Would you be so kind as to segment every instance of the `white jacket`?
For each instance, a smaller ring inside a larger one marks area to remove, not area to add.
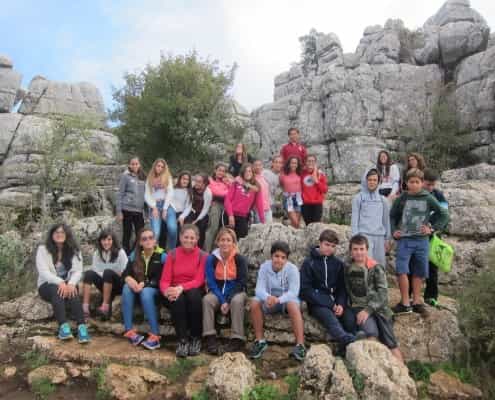
[[[54,284],[58,285],[65,281],[57,275],[52,256],[48,251],[44,245],[39,245],[36,256],[36,267],[39,274],[37,284],[38,287],[45,283]],[[77,285],[81,278],[83,269],[81,252],[72,258],[72,264],[71,268],[68,272],[68,284]]]

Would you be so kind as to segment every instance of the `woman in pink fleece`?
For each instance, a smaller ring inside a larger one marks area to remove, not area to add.
[[[265,222],[263,202],[263,197],[260,190],[259,185],[255,178],[251,164],[244,164],[241,169],[239,177],[236,178],[230,188],[225,198],[225,212],[229,218],[226,222],[224,216],[224,223],[232,227],[235,231],[238,238],[247,237],[249,215],[250,211],[255,207],[260,217],[261,224]]]
[[[221,224],[224,212],[224,201],[232,182],[231,178],[227,174],[227,168],[225,164],[220,163],[215,166],[213,174],[209,181],[208,187],[212,194],[212,202],[208,216],[209,216],[208,225],[205,236],[204,247],[205,251],[210,252],[212,251],[217,232]]]

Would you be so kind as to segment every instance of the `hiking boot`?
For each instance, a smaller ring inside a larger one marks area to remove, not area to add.
[[[189,343],[189,347],[188,352],[189,356],[196,356],[200,354],[201,350],[201,346],[202,342],[201,341],[201,337],[193,337]]]
[[[261,340],[256,340],[253,345],[250,351],[250,358],[255,359],[257,359],[261,357],[268,347],[267,341],[263,339]]]
[[[62,324],[61,324],[59,328],[58,334],[58,338],[61,340],[68,340],[73,338],[73,336],[70,325],[66,322]]]
[[[418,304],[413,304],[412,307],[412,311],[419,314],[424,317],[428,315],[428,312],[424,304],[420,303]]]
[[[212,355],[218,355],[219,353],[219,349],[218,342],[216,336],[217,335],[210,335],[206,337],[206,352]]]
[[[360,330],[356,333],[355,337],[355,341],[363,340],[367,338],[367,334],[364,331]]]
[[[132,345],[137,346],[145,339],[144,336],[138,334],[135,330],[132,329],[124,333],[124,335],[129,341]]]
[[[433,298],[427,298],[429,299],[425,299],[425,303],[426,303],[433,307],[438,307],[439,305],[439,303],[437,299]]]
[[[298,361],[303,361],[305,357],[306,353],[306,349],[304,345],[302,344],[296,344],[292,350],[290,354],[290,356],[297,360]]]
[[[245,346],[245,342],[242,340],[238,338],[234,338],[232,339],[231,339],[225,348],[225,351],[228,352],[241,352],[244,350]]]
[[[90,336],[88,332],[87,327],[85,324],[80,324],[78,327],[78,341],[80,344],[89,343],[91,340]]]
[[[180,357],[183,358],[188,356],[189,352],[189,344],[186,339],[181,339],[177,345],[176,350],[176,357]]]
[[[400,301],[397,305],[392,308],[392,310],[394,313],[395,314],[403,314],[412,313],[412,308],[409,304],[409,306],[403,305]]]
[[[161,348],[160,347],[160,336],[155,335],[151,333],[149,333],[147,339],[141,343],[143,347],[144,347],[149,350],[153,350]]]

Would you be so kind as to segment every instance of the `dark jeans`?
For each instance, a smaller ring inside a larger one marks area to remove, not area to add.
[[[79,295],[72,298],[63,298],[58,295],[58,285],[45,282],[38,289],[40,297],[45,301],[51,303],[55,317],[59,325],[67,322],[66,309],[66,305],[69,305],[73,317],[79,325],[85,323],[82,306]]]
[[[200,233],[200,237],[198,243],[199,248],[203,248],[205,240],[206,231],[208,226],[208,223],[209,219],[207,214],[205,217],[197,222],[196,225],[198,228]],[[191,223],[196,219],[197,215],[197,214],[193,212],[192,211],[186,219],[186,223]]]
[[[345,331],[337,317],[329,307],[311,306],[309,309],[309,313],[320,322],[333,339],[343,344],[347,344],[355,340],[353,335]]]
[[[302,209],[302,214],[304,221],[306,225],[317,222],[321,222],[323,209],[323,205],[321,204],[303,204]]]
[[[188,339],[188,332],[191,337],[199,338],[202,334],[202,305],[203,289],[195,288],[183,292],[178,299],[172,302],[165,298],[163,303],[171,310],[171,315],[178,340]]]
[[[93,270],[88,270],[84,272],[83,282],[86,284],[94,284],[100,292],[103,292],[103,286],[105,282],[112,285],[111,299],[122,293],[123,282],[120,276],[114,271],[110,269],[106,269],[103,273],[103,278]]]
[[[249,225],[249,216],[244,217],[240,216],[234,216],[235,220],[235,225],[234,230],[237,236],[237,240],[247,236],[248,235]],[[223,215],[223,222],[224,226],[228,226],[228,216],[225,212]]]
[[[134,246],[131,247],[130,242],[133,227],[135,235],[144,227],[144,220],[142,212],[137,212],[122,210],[123,218],[123,234],[122,245],[128,256]]]
[[[429,264],[429,276],[426,280],[426,285],[424,293],[424,298],[427,299],[433,299],[437,300],[439,295],[438,290],[438,269],[434,264],[430,263]]]

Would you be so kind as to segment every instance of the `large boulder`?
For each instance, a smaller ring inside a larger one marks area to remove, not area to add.
[[[11,111],[16,102],[17,94],[20,88],[22,77],[22,75],[13,70],[13,62],[6,56],[0,54],[0,113],[7,113]]]
[[[36,76],[31,81],[20,108],[19,112],[25,114],[43,114],[80,115],[92,116],[96,119],[102,121],[106,118],[103,99],[98,89],[93,84],[86,82],[74,83],[70,83],[51,81],[41,76]]]
[[[433,400],[460,400],[469,399],[474,400],[483,398],[483,393],[477,388],[471,385],[462,382],[457,378],[441,370],[434,372],[430,377],[430,382],[427,391]]]
[[[21,320],[32,322],[45,320],[52,317],[53,313],[51,305],[40,298],[36,292],[31,292],[11,301],[0,303],[0,323],[10,323]]]
[[[254,366],[246,357],[243,353],[227,353],[216,359],[210,364],[208,376],[206,382],[206,387],[209,393],[219,400],[236,400],[241,398],[243,394],[255,385],[256,375],[256,370]]]
[[[346,359],[357,374],[361,375],[364,379],[364,388],[360,397],[370,400],[393,400],[397,399],[406,400],[412,400],[417,398],[417,393],[415,384],[413,380],[409,375],[407,367],[396,358],[392,354],[385,346],[380,343],[373,341],[359,341],[348,345],[346,353]]]
[[[46,380],[53,384],[61,384],[65,383],[69,378],[64,368],[59,366],[51,365],[45,365],[35,369],[28,374],[28,381],[29,385],[33,385],[37,382],[44,380]]]

